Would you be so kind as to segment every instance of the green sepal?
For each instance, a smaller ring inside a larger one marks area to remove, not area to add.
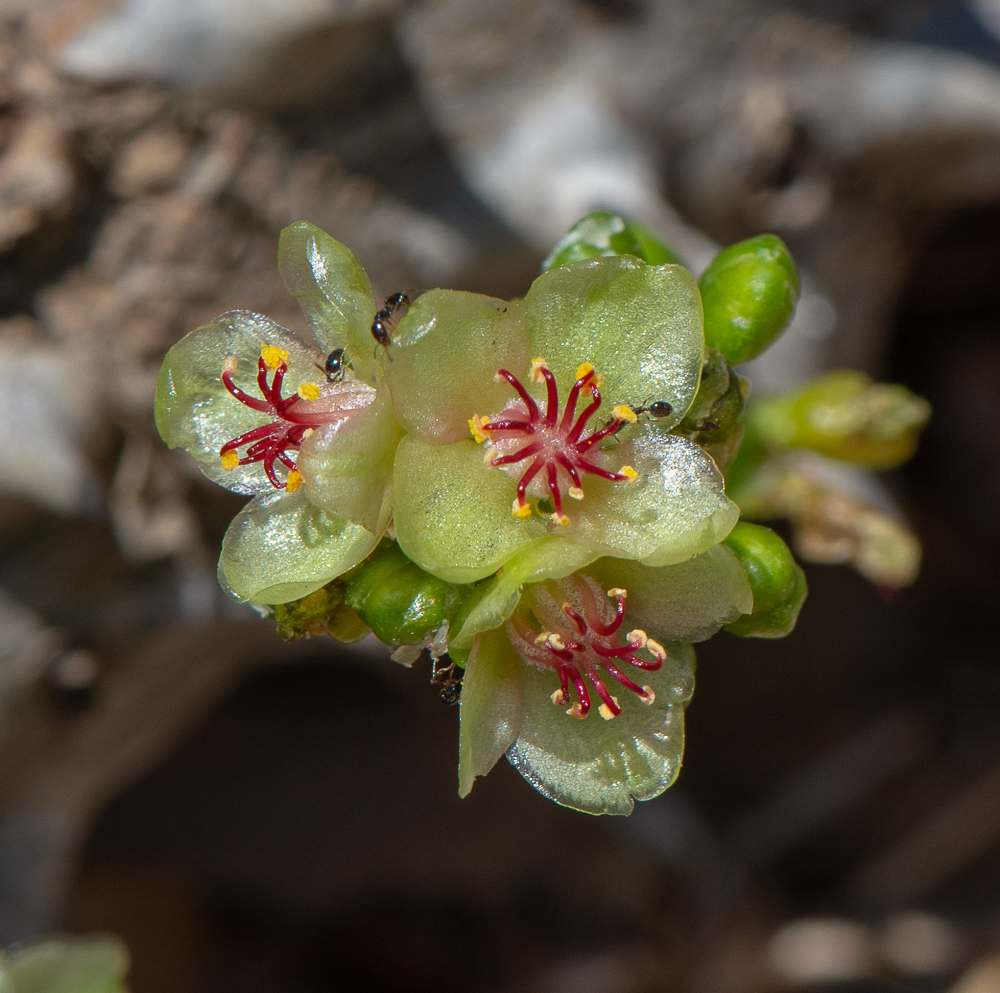
[[[636,256],[653,265],[678,264],[680,260],[646,228],[605,211],[593,211],[576,222],[559,241],[541,265],[544,272],[559,266],[586,259],[629,254]]]
[[[284,228],[279,238],[278,265],[288,291],[297,298],[318,343],[326,352],[345,347],[356,376],[371,385],[375,385],[374,340],[369,331],[377,309],[370,281],[359,261],[348,248],[314,225],[301,221]]]
[[[775,235],[764,234],[727,247],[718,254],[702,275],[700,285],[704,307],[706,344],[719,349],[734,365],[748,361],[763,353],[783,332],[791,321],[800,291],[799,275],[786,244]]]
[[[753,598],[753,614],[769,612],[785,601],[791,592],[795,579],[795,560],[786,543],[772,530],[760,525],[740,521],[722,543],[735,554],[748,579]]]
[[[792,588],[783,601],[769,611],[747,615],[726,626],[724,630],[742,637],[777,638],[785,637],[794,629],[801,608],[807,595],[808,589],[805,575],[802,569],[795,564]]]
[[[108,937],[60,938],[40,940],[0,957],[0,993],[127,993],[125,978],[129,968],[129,955],[120,941]]]
[[[468,588],[446,582],[421,569],[404,554],[395,542],[384,540],[370,557],[354,569],[345,579],[344,600],[384,643],[391,645],[418,644],[453,616]]]
[[[673,783],[680,769],[684,738],[684,708],[694,689],[694,652],[689,644],[666,642],[667,658],[659,670],[642,673],[657,695],[652,705],[646,705],[629,692],[617,694],[624,712],[612,720],[604,721],[594,709],[583,721],[566,715],[563,707],[553,705],[551,694],[558,685],[551,671],[545,672],[524,663],[521,675],[526,711],[518,738],[507,753],[510,763],[542,794],[560,804],[587,813],[629,815],[636,800],[649,800],[661,794]]]
[[[378,538],[366,529],[312,505],[301,489],[291,494],[277,490],[257,496],[236,516],[226,533],[219,564],[221,581],[236,597],[259,604],[272,605],[299,599],[322,587],[363,560],[377,546]]]

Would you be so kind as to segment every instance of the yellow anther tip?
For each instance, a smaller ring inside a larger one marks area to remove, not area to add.
[[[238,363],[236,356],[229,356],[223,364],[223,374],[228,372],[231,376],[237,369]]]
[[[296,469],[289,472],[286,482],[286,488],[287,492],[295,492],[302,486],[303,479],[300,473]]]
[[[650,705],[654,703],[656,698],[656,694],[652,687],[648,685],[644,685],[642,688],[644,695],[639,698],[643,704]]]
[[[261,350],[261,355],[266,366],[273,369],[277,369],[282,363],[287,363],[289,356],[289,352],[276,346],[268,345],[262,345]]]
[[[524,520],[530,517],[532,513],[531,505],[527,504],[521,505],[515,497],[512,506],[512,513],[516,518]]]
[[[617,716],[613,710],[605,703],[602,703],[598,709],[599,714],[604,720],[609,721],[613,719]],[[612,696],[612,700],[618,705],[618,699]]]
[[[584,492],[582,488],[576,487],[570,487],[568,491],[568,495],[572,498],[578,501],[584,499]]]
[[[607,591],[608,596],[626,598],[627,596],[627,590],[624,588],[613,587]]]
[[[646,632],[640,629],[635,629],[626,634],[626,639],[629,644],[639,648],[647,647],[648,639]]]
[[[639,419],[634,411],[629,405],[615,405],[612,411],[614,416],[620,420],[630,423],[634,423]]]
[[[564,514],[560,515],[554,512],[550,515],[550,519],[561,526],[567,526],[570,522],[569,517]]]
[[[655,657],[662,661],[666,659],[667,655],[665,648],[653,639],[647,639],[645,646]]]
[[[236,451],[230,450],[221,455],[221,463],[224,469],[229,470],[233,470],[238,466],[240,459]]]
[[[634,481],[638,478],[638,474],[634,468],[628,465],[625,465],[620,468],[619,472],[626,477],[627,480]]]
[[[486,441],[490,436],[489,432],[484,429],[483,425],[489,422],[485,419],[478,415],[474,415],[468,422],[472,436],[478,444]]]
[[[570,708],[566,710],[566,715],[576,718],[582,719],[586,717],[586,715],[583,711],[581,704],[578,702],[573,704]]]
[[[548,370],[547,361],[543,358],[539,357],[532,360],[530,368],[529,377],[534,383],[543,381],[542,370]]]
[[[552,703],[558,706],[565,706],[568,701],[561,688],[559,688],[553,692],[550,696]]]
[[[310,382],[302,383],[297,392],[302,399],[309,401],[316,401],[321,395],[321,391],[318,385]]]
[[[583,378],[594,371],[594,366],[589,362],[584,362],[579,365],[576,373],[576,377],[578,380]]]

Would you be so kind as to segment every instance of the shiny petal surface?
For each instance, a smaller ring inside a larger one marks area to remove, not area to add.
[[[375,384],[374,360],[375,344],[369,330],[377,309],[369,279],[359,261],[348,248],[315,226],[306,222],[299,222],[283,229],[279,243],[279,269],[289,292],[298,298],[300,305],[318,343],[325,352],[341,347],[346,348],[356,376],[370,384]]]
[[[562,805],[593,814],[630,814],[635,800],[648,800],[667,790],[679,772],[684,742],[683,708],[693,691],[694,653],[689,644],[666,643],[668,657],[660,670],[643,674],[657,694],[654,703],[648,706],[626,693],[618,694],[624,713],[607,722],[594,712],[582,720],[567,716],[564,707],[553,705],[550,695],[557,684],[551,674],[526,665],[523,676],[526,696],[526,713],[519,736],[508,753],[508,759],[539,792]]]
[[[393,458],[400,431],[394,419],[385,384],[381,384],[377,390],[355,382],[354,390],[368,395],[358,397],[359,409],[340,420],[324,425],[303,441],[297,461],[309,499],[318,506],[380,535],[384,532],[391,514],[391,486]]]
[[[469,645],[476,634],[501,626],[510,616],[517,605],[523,585],[567,576],[594,561],[598,554],[559,536],[533,539],[515,553],[505,564],[498,574],[488,582],[460,628],[456,628],[448,643],[460,648]]]
[[[658,426],[667,430],[682,418],[697,392],[704,352],[701,300],[697,284],[684,267],[674,265],[650,266],[631,255],[580,261],[552,269],[535,280],[522,305],[531,332],[533,356],[544,356],[560,384],[574,382],[576,369],[584,360],[592,363],[605,381],[601,391],[608,404],[628,403],[635,408],[659,400],[672,404],[673,414],[658,421]]]
[[[624,465],[631,465],[639,475],[633,482],[614,482],[589,476],[584,481],[585,497],[577,507],[571,507],[570,523],[559,533],[594,550],[617,557],[643,560],[648,565],[674,565],[706,550],[726,536],[738,520],[739,510],[723,491],[723,479],[711,457],[689,440],[650,429],[635,439],[594,456],[593,462],[616,472]]]
[[[667,638],[688,642],[707,640],[723,626],[752,611],[753,599],[746,575],[737,558],[727,547],[717,545],[681,564],[654,568],[623,559],[604,558],[584,570],[599,582],[605,590],[616,587],[626,589],[628,593],[626,607],[629,623]]]
[[[196,460],[207,477],[220,485],[237,493],[248,494],[273,490],[259,463],[225,470],[220,461],[219,450],[224,443],[256,427],[269,423],[271,418],[239,403],[226,389],[221,380],[224,362],[235,356],[238,364],[234,377],[235,384],[256,398],[261,396],[256,384],[258,362],[262,345],[276,346],[289,352],[289,367],[283,385],[284,396],[292,395],[305,382],[321,383],[323,376],[314,366],[319,354],[287,330],[264,316],[245,311],[233,311],[222,315],[213,322],[189,333],[168,351],[159,374],[155,409],[157,429],[170,448],[184,447]]]
[[[459,794],[464,797],[472,788],[476,777],[486,775],[517,738],[524,717],[525,705],[523,678],[526,667],[508,639],[503,628],[486,632],[476,638],[465,672],[460,703],[459,763]]]
[[[449,443],[469,437],[469,419],[475,414],[487,414],[501,410],[512,397],[511,387],[494,379],[498,370],[505,367],[520,376],[529,364],[527,332],[519,305],[486,296],[460,291],[433,290],[418,296],[396,329],[382,365],[400,424],[426,442]]]
[[[483,462],[483,449],[470,439],[449,445],[426,444],[408,434],[397,446],[393,477],[394,525],[399,546],[417,564],[440,578],[465,584],[484,578],[499,569],[525,542],[546,535],[546,522],[537,516],[527,520],[517,520],[510,511],[516,485],[505,472],[488,469]]]
[[[224,538],[220,567],[227,586],[238,597],[260,604],[284,603],[306,596],[360,562],[375,548],[378,538],[366,529],[312,505],[301,489],[293,494],[272,490],[253,499],[232,522]]]

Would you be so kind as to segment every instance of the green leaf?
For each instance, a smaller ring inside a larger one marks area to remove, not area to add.
[[[501,627],[481,634],[475,640],[465,670],[460,701],[459,764],[459,793],[463,798],[471,790],[476,776],[485,776],[517,738],[524,716],[525,706],[523,680],[526,668]]]
[[[744,637],[779,638],[787,636],[795,627],[800,611],[808,592],[806,578],[802,569],[796,563],[794,570],[792,589],[782,602],[769,611],[747,615],[726,626],[727,632]]]
[[[609,406],[623,402],[637,408],[653,401],[667,401],[674,413],[657,423],[666,430],[681,420],[697,392],[703,359],[701,296],[692,275],[678,265],[650,266],[631,256],[580,261],[553,269],[536,278],[524,300],[525,313],[532,335],[533,357],[544,357],[564,390],[575,380],[578,366],[588,360],[604,380],[601,393]],[[510,370],[520,376],[524,370]]]
[[[12,953],[2,961],[9,987],[2,987],[6,993],[8,989],[13,993],[126,993],[124,979],[129,967],[128,955],[122,944],[114,939],[102,938],[62,938],[39,941]]]
[[[564,707],[552,705],[551,694],[558,684],[555,674],[526,665],[522,675],[527,709],[518,738],[508,752],[508,759],[540,793],[562,805],[593,814],[630,814],[635,800],[648,800],[668,789],[679,772],[684,742],[683,710],[694,689],[694,653],[689,644],[665,643],[668,656],[660,670],[643,674],[657,694],[653,704],[647,706],[627,691],[617,694],[624,713],[605,722],[595,710],[582,720],[567,716]]]
[[[534,539],[523,546],[507,561],[499,573],[483,585],[456,616],[449,645],[461,646],[470,645],[475,634],[498,627],[512,614],[519,600],[522,586],[567,576],[594,561],[598,554],[565,538],[551,536]]]
[[[393,478],[394,526],[398,543],[405,553],[422,568],[450,582],[469,583],[482,579],[499,569],[523,544],[546,534],[546,522],[538,516],[525,520],[516,519],[510,510],[517,485],[504,471],[487,467],[483,461],[483,449],[470,439],[447,445],[426,444],[407,434],[397,447]]]
[[[289,351],[288,369],[283,386],[283,396],[292,396],[303,383],[320,381],[323,375],[314,367],[319,354],[287,330],[266,317],[246,311],[230,311],[185,336],[167,352],[159,374],[155,406],[156,426],[169,448],[183,447],[196,459],[204,475],[229,490],[247,495],[273,489],[259,462],[227,471],[221,464],[219,450],[223,444],[273,419],[242,404],[227,391],[221,379],[224,362],[235,357],[238,363],[233,378],[236,385],[255,397],[261,397],[256,381],[262,345],[274,346]]]
[[[371,385],[375,383],[374,351],[376,345],[369,331],[377,309],[369,279],[359,261],[348,248],[315,226],[306,222],[297,222],[281,231],[278,255],[279,269],[289,292],[296,296],[317,341],[326,352],[342,347],[346,348],[356,376]]]
[[[384,532],[391,516],[391,481],[394,454],[401,432],[394,419],[385,383],[378,387],[367,406],[340,420],[318,427],[301,445],[296,463],[304,479],[305,490],[311,502],[376,534]]]
[[[724,625],[752,611],[753,599],[747,577],[735,555],[727,547],[716,545],[704,553],[677,565],[654,568],[622,559],[603,558],[584,570],[599,582],[605,590],[616,587],[627,589],[626,616],[630,625],[657,632],[658,636],[685,642],[696,642],[708,639]]]
[[[383,366],[398,419],[405,429],[430,442],[451,443],[470,437],[469,420],[473,415],[499,412],[513,396],[509,385],[495,381],[496,372],[504,367],[520,377],[529,364],[527,333],[520,305],[473,293],[434,289],[417,297],[396,329]]]
[[[233,520],[225,536],[220,563],[220,573],[225,585],[238,597],[259,604],[279,604],[305,597],[356,565],[374,549],[380,537],[355,524],[311,504],[302,490],[289,494],[284,491],[272,490],[253,499]]]

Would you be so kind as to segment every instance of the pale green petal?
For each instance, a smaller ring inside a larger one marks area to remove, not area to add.
[[[314,506],[301,489],[291,494],[276,490],[255,497],[233,520],[224,539],[220,565],[226,584],[237,597],[261,604],[283,603],[304,597],[356,565],[375,548],[380,538],[362,527]]]
[[[522,585],[562,578],[588,565],[597,558],[597,553],[559,536],[533,539],[515,553],[504,565],[501,571],[484,586],[475,604],[461,625],[449,639],[449,644],[458,647],[468,646],[477,633],[499,627],[512,614],[519,601]]]
[[[525,707],[523,682],[526,666],[509,641],[504,630],[500,629],[485,632],[476,639],[465,670],[460,703],[459,769],[459,794],[464,797],[469,793],[476,777],[486,775],[517,737],[523,720]]]
[[[584,545],[611,556],[643,560],[649,565],[673,565],[706,550],[726,537],[739,518],[739,509],[723,492],[723,480],[713,460],[698,446],[684,438],[649,429],[637,438],[587,458],[614,472],[630,464],[639,475],[633,482],[612,482],[592,476],[583,477],[585,496],[579,505],[567,500],[570,523],[560,533]]]
[[[652,568],[637,562],[621,559],[603,558],[585,570],[599,582],[605,590],[615,587],[627,589],[626,611],[628,625],[646,630],[655,637],[688,642],[703,641],[715,634],[722,626],[752,611],[753,599],[746,575],[735,555],[723,545],[716,545],[700,555],[676,565]]]
[[[38,941],[11,954],[3,960],[4,978],[7,982],[1,987],[5,993],[104,993],[127,993],[124,980],[129,967],[129,956],[121,943],[112,938],[97,937],[76,939],[64,938]]]
[[[381,384],[373,394],[370,387],[363,387],[370,395],[368,405],[344,419],[320,427],[302,443],[296,463],[303,476],[306,493],[313,503],[377,534],[384,532],[391,513],[391,483],[394,451],[401,433],[394,419],[385,384]]]
[[[666,643],[668,657],[659,671],[642,673],[657,694],[653,704],[646,706],[629,691],[614,692],[610,676],[608,681],[624,712],[613,720],[603,721],[595,707],[584,720],[568,717],[563,706],[552,705],[551,694],[559,685],[556,675],[526,664],[523,676],[527,711],[517,740],[507,754],[511,763],[543,795],[565,806],[595,814],[630,814],[634,800],[650,800],[671,786],[680,769],[684,740],[683,709],[694,689],[694,651],[688,644]]]
[[[498,413],[517,395],[506,382],[498,383],[493,377],[503,367],[525,380],[529,362],[527,333],[520,305],[473,293],[433,289],[417,298],[397,327],[383,365],[400,424],[426,441],[449,443],[469,437],[469,420],[474,414],[487,415]]]
[[[297,222],[281,231],[278,258],[280,272],[290,293],[296,296],[317,341],[326,352],[342,347],[347,349],[347,355],[358,378],[371,384],[375,383],[374,361],[375,343],[370,330],[377,309],[369,279],[359,261],[348,248],[315,226],[306,222]]]
[[[223,444],[271,420],[269,416],[250,409],[230,395],[221,381],[224,362],[235,356],[238,364],[233,378],[236,385],[255,398],[261,397],[256,380],[262,345],[275,346],[289,351],[288,369],[281,392],[290,397],[304,382],[322,382],[323,375],[314,365],[320,354],[284,328],[264,316],[245,311],[231,311],[188,334],[168,351],[159,374],[155,410],[157,429],[170,448],[184,447],[197,461],[202,471],[213,481],[237,493],[252,494],[273,489],[260,463],[225,470],[218,454]]]
[[[426,444],[407,434],[397,447],[393,477],[394,526],[398,543],[408,557],[429,572],[445,580],[462,583],[475,582],[498,570],[522,544],[546,534],[546,521],[536,516],[524,521],[515,518],[510,511],[516,487],[507,473],[484,466],[483,449],[470,439],[449,445]]]
[[[601,390],[608,407],[624,402],[636,407],[663,400],[673,405],[673,414],[656,422],[660,428],[670,428],[682,418],[697,392],[704,352],[701,299],[697,284],[687,270],[677,265],[649,266],[632,255],[579,261],[553,269],[536,278],[523,303],[532,338],[533,357],[545,357],[563,391],[574,381],[578,365],[589,360],[605,380]]]

